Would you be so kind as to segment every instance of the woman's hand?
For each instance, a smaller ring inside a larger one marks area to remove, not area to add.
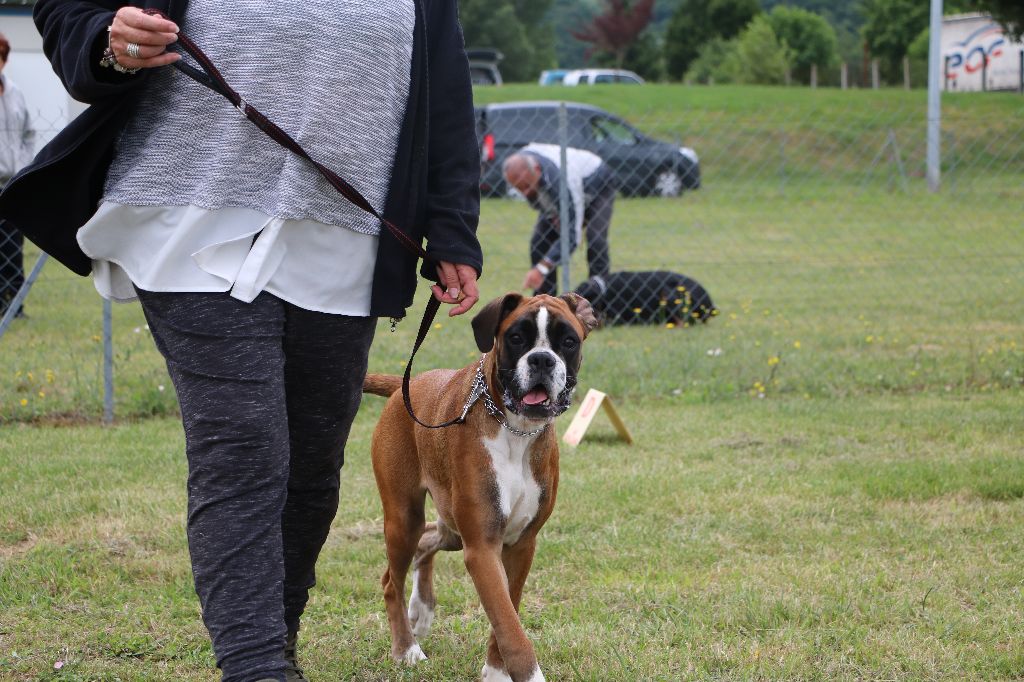
[[[172,63],[181,58],[178,53],[166,50],[167,46],[176,41],[179,28],[175,23],[162,17],[145,14],[140,8],[127,6],[118,9],[110,28],[110,44],[118,64],[128,69],[161,67]],[[127,51],[129,43],[138,44],[138,58],[130,56]]]
[[[448,312],[449,318],[468,312],[479,299],[476,269],[469,265],[457,264],[441,261],[437,268],[440,285],[432,285],[431,289],[435,298],[442,303],[453,304],[458,304]]]

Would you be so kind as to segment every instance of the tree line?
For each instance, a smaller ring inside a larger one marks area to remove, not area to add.
[[[468,46],[498,48],[506,56],[500,67],[506,81],[535,81],[541,70],[558,67],[613,66],[634,70],[649,80],[756,83],[809,82],[812,69],[835,69],[839,63],[879,59],[885,79],[895,82],[905,56],[927,55],[928,0],[460,0],[460,17]],[[1020,0],[944,0],[945,12],[980,11],[989,13],[1017,38],[1024,29],[1024,3]]]

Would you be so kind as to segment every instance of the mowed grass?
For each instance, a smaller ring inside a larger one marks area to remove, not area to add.
[[[919,394],[688,404],[680,397],[635,399],[617,405],[638,440],[631,448],[620,443],[602,416],[579,449],[563,449],[558,505],[542,536],[521,613],[549,680],[657,680],[706,679],[905,680],[1016,679],[1024,675],[1022,552],[1024,548],[1024,438],[1018,397],[1002,392],[971,397]],[[183,525],[185,468],[179,424],[172,419],[154,419],[112,427],[57,428],[24,424],[5,427],[0,448],[0,678],[15,680],[213,680],[216,674],[191,583]],[[475,680],[483,661],[489,626],[458,554],[443,555],[438,562],[439,618],[423,646],[430,660],[410,672],[392,664],[379,580],[385,562],[381,513],[369,463],[369,438],[382,401],[368,397],[354,428],[343,473],[342,505],[320,564],[302,635],[302,656],[312,680]]]
[[[1020,275],[1024,244],[1017,226],[1024,185],[1019,189],[959,196],[877,193],[796,201],[787,195],[729,196],[715,185],[678,199],[619,199],[610,236],[614,269],[671,269],[693,276],[708,289],[721,313],[707,325],[687,329],[661,326],[602,329],[589,342],[583,387],[596,387],[620,397],[681,395],[695,402],[778,395],[831,396],[886,393],[1019,391],[1024,375],[1024,279]],[[26,306],[30,319],[17,321],[0,343],[0,421],[92,417],[102,414],[101,304],[90,283],[53,264],[44,271]],[[137,305],[114,305],[115,412],[120,418],[175,412],[175,396]],[[487,259],[481,286],[484,301],[519,287],[528,265],[527,241],[534,216],[524,203],[487,199],[479,228]],[[478,355],[467,321],[440,317],[417,360],[416,369],[463,365]],[[371,371],[401,373],[411,348],[427,288],[421,286],[408,318],[392,334],[382,319],[371,358]],[[573,282],[585,278],[584,256],[578,253],[572,262]]]

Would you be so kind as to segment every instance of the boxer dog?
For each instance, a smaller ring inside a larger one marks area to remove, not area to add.
[[[581,343],[597,323],[588,301],[577,295],[524,297],[512,292],[486,305],[471,323],[482,358],[459,370],[439,369],[413,377],[410,388],[412,408],[419,419],[436,424],[464,414],[464,423],[441,429],[427,429],[413,423],[402,400],[400,376],[367,375],[363,391],[389,397],[372,438],[372,463],[383,507],[388,566],[381,580],[392,638],[392,658],[411,665],[426,658],[417,640],[426,636],[434,616],[433,557],[440,550],[464,550],[464,561],[492,627],[482,681],[540,682],[544,679],[533,647],[517,615],[523,589],[534,556],[537,534],[553,510],[558,482],[558,444],[552,421],[569,408],[582,358]],[[425,495],[431,494],[439,519],[425,525]],[[412,564],[413,586],[407,610],[405,603],[405,579]]]

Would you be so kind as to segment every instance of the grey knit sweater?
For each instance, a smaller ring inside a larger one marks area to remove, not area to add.
[[[414,11],[413,0],[306,0],[300,3],[270,3],[252,0],[191,0],[182,28],[204,49],[239,94],[287,131],[318,160],[347,178],[379,211],[383,208],[409,89]],[[199,206],[210,210],[232,205],[252,208],[274,217],[313,220],[378,235],[378,221],[348,203],[305,161],[268,138],[220,97],[167,67],[151,78],[136,114],[124,131],[106,181],[104,201],[133,205]]]

